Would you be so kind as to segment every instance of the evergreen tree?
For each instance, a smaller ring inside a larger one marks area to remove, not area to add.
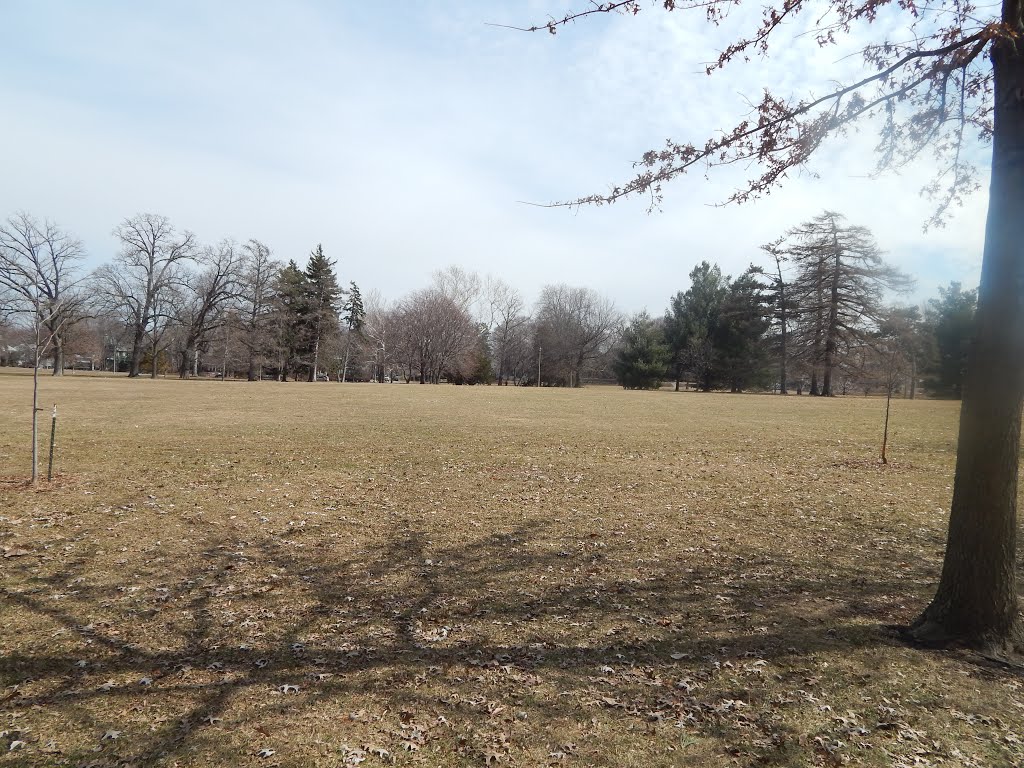
[[[811,394],[834,395],[833,376],[843,349],[858,346],[866,341],[883,312],[882,295],[885,290],[900,290],[909,284],[909,279],[884,262],[873,236],[866,227],[843,225],[844,216],[827,211],[788,232],[791,243],[785,250],[797,268],[791,294],[801,307],[804,356],[812,369]],[[817,376],[819,369],[822,374],[820,390]]]
[[[675,391],[679,391],[679,387],[683,372],[683,368],[686,363],[689,344],[688,328],[686,320],[685,293],[679,290],[670,300],[670,304],[663,321],[663,333],[669,356],[669,365],[674,379]]]
[[[333,269],[335,263],[329,260],[323,252],[322,245],[318,244],[315,250],[311,253],[305,272],[305,285],[309,347],[306,351],[310,360],[308,380],[315,381],[318,370],[321,347],[325,339],[339,332],[339,304],[342,292]]]
[[[781,239],[762,246],[762,250],[772,257],[775,269],[764,270],[753,266],[751,271],[764,277],[768,282],[765,292],[769,314],[769,326],[766,332],[770,353],[776,358],[778,365],[778,376],[779,394],[788,395],[790,344],[790,338],[794,322],[798,317],[798,307],[791,294],[792,288],[787,277],[783,271],[783,264],[787,261],[786,256],[780,248]]]
[[[974,319],[977,302],[977,290],[963,291],[959,282],[952,282],[948,288],[940,288],[940,298],[930,300],[927,312],[927,320],[934,342],[933,362],[929,367],[930,376],[927,382],[928,389],[939,397],[961,398],[966,370],[968,344],[974,331]]]
[[[708,392],[715,384],[713,374],[714,336],[722,303],[728,291],[729,279],[723,276],[719,267],[703,261],[690,272],[691,286],[683,295],[682,304],[683,328],[682,332],[685,343],[685,355],[688,367],[698,387]]]
[[[299,357],[308,346],[308,320],[309,312],[305,276],[293,259],[277,273],[273,286],[272,309],[274,335],[279,358],[279,376],[282,381],[286,381],[298,365]]]
[[[763,384],[767,374],[768,352],[765,334],[769,325],[768,315],[770,311],[764,285],[757,279],[761,271],[752,266],[731,284],[720,306],[717,322],[713,332],[714,348],[713,368],[715,378],[729,386],[731,392],[740,392],[753,386]]]
[[[495,379],[492,361],[492,348],[491,335],[486,325],[481,325],[477,345],[472,354],[472,362],[467,383],[472,384],[485,384],[490,385]]]
[[[670,358],[670,352],[664,342],[662,332],[645,311],[634,317],[623,333],[621,341],[612,365],[612,369],[618,382],[626,389],[658,389],[666,373]]]
[[[353,334],[361,335],[366,313],[362,302],[360,290],[354,281],[352,281],[342,308],[346,331],[345,355],[341,378],[342,382],[346,381]]]

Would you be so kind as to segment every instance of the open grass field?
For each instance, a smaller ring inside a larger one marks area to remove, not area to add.
[[[926,603],[939,571],[953,467],[957,404],[894,401],[889,467],[876,464],[885,401],[629,392],[604,387],[572,391],[440,386],[156,381],[74,377],[43,381],[43,404],[60,403],[56,483],[33,490],[14,481],[28,474],[29,377],[0,371],[0,651],[0,766],[404,766],[1024,766],[1024,676],[966,653],[911,650],[891,637],[883,625],[910,621]]]

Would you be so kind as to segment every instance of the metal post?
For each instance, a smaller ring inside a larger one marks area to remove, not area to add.
[[[57,418],[57,406],[55,402],[52,411],[51,430],[50,439],[47,478],[48,483],[52,481],[55,437]]]
[[[538,350],[538,366],[537,385],[539,389],[541,386],[541,364],[542,346],[539,345]]]

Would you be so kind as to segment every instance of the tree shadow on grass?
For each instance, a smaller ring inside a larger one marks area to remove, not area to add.
[[[25,578],[26,588],[0,590],[0,610],[15,624],[41,638],[60,636],[61,651],[43,642],[23,643],[0,659],[9,742],[26,765],[79,761],[88,764],[313,764],[318,760],[395,759],[410,752],[435,750],[440,764],[477,764],[508,759],[613,765],[624,745],[683,741],[693,760],[788,766],[824,756],[841,759],[840,739],[821,730],[822,688],[880,674],[875,669],[823,671],[837,660],[896,643],[878,628],[897,614],[908,589],[905,577],[877,567],[868,574],[819,561],[789,562],[760,552],[723,554],[705,548],[637,568],[628,543],[584,539],[567,547],[535,524],[438,544],[410,518],[396,517],[392,531],[373,549],[345,558],[328,542],[275,536],[214,540],[190,561],[176,563],[174,585],[112,598],[108,590],[81,584],[72,597],[52,598],[87,573],[87,562],[64,563],[58,572]],[[595,733],[589,745],[572,734],[581,722]],[[147,575],[166,578],[166,571],[153,565]],[[682,759],[682,752],[665,756],[666,766]]]

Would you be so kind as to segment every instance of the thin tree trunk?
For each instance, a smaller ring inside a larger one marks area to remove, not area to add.
[[[940,581],[934,599],[911,628],[911,637],[924,642],[943,644],[958,642],[997,653],[1014,646],[1024,650],[1024,637],[1018,612],[1015,576],[1016,536],[1016,507],[1022,402],[1024,398],[1024,310],[1020,292],[1024,281],[1024,217],[1020,214],[1024,207],[1024,52],[1015,52],[1012,38],[993,42],[994,96],[995,103],[990,196],[974,338],[971,342],[961,411],[956,470],[946,552]],[[1020,33],[1020,0],[1005,0],[1003,17]]]
[[[152,345],[152,356],[151,379],[155,379],[157,377],[158,355],[158,342],[155,336]]]
[[[780,395],[788,395],[787,378],[787,320],[785,286],[781,270],[781,262],[780,258],[776,253],[776,259],[778,276],[780,311]]]
[[[347,369],[349,360],[351,343],[351,335],[352,331],[349,327],[349,332],[346,336],[346,342],[345,355],[343,363],[343,368],[340,382],[345,383],[347,376]]]
[[[32,413],[32,435],[31,458],[32,462],[31,473],[31,480],[33,484],[37,481],[38,473],[38,415],[39,411],[38,404],[38,375],[40,359],[40,337],[37,318],[37,325],[34,351]]]
[[[821,395],[828,397],[833,397],[832,376],[837,348],[838,322],[839,287],[841,264],[841,253],[837,235],[835,221],[832,220],[833,246],[835,250],[833,272],[831,284],[828,321],[826,329],[824,367],[823,381]]]
[[[314,341],[313,360],[309,374],[308,381],[313,382],[316,380],[318,365],[319,344],[320,340],[319,333]]]

